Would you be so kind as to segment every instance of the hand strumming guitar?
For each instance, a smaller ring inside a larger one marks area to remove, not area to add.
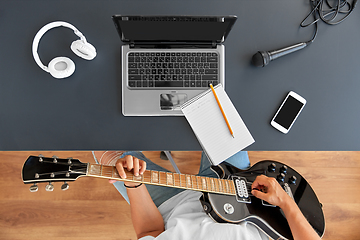
[[[289,224],[292,234],[295,240],[319,240],[320,238],[318,234],[314,230],[304,216],[295,202],[282,188],[275,178],[268,177],[263,175],[259,175],[255,180],[252,185],[252,194],[256,197],[263,200],[268,202],[273,205],[279,206],[283,211]]]
[[[259,175],[255,180],[252,185],[252,191],[251,193],[256,197],[268,202],[269,203],[273,205],[278,206],[281,208],[283,207],[285,203],[292,200],[288,195],[282,188],[275,178],[271,178],[264,175]]]

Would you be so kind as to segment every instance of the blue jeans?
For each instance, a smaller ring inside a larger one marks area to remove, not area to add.
[[[185,189],[180,189],[168,187],[150,185],[146,185],[149,193],[156,206],[158,207],[164,202],[170,198],[183,191]],[[250,167],[250,164],[247,152],[245,151],[240,151],[232,156],[226,160],[226,162],[240,169],[246,169]],[[170,171],[154,163],[148,159],[140,152],[129,151],[124,153],[121,158],[127,155],[131,155],[137,158],[146,162],[148,170],[154,170],[159,171],[170,172]],[[211,164],[207,157],[203,151],[201,158],[201,162],[199,172],[197,175],[201,176],[212,177],[217,178],[217,175],[210,168]],[[115,187],[129,204],[129,199],[123,182],[119,181],[112,183]]]

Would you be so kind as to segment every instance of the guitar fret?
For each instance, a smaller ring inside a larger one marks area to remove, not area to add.
[[[100,171],[100,165],[92,164],[90,166],[90,175],[94,175],[98,176]]]
[[[225,183],[226,193],[229,193],[230,192],[228,184],[228,181],[226,180],[224,180]]]
[[[166,186],[200,191],[228,194],[235,195],[236,191],[235,186],[232,180],[224,179],[219,179],[207,177],[167,172],[156,171],[150,170],[146,170],[144,173],[138,176],[134,176],[133,172],[126,171],[127,179],[123,181],[141,182],[146,184],[150,184]],[[89,164],[87,171],[89,175],[112,179],[122,180],[119,174],[114,166],[110,166],[94,164]]]
[[[174,178],[173,173],[169,172],[167,174],[166,172],[167,181],[167,185],[170,186],[174,186]]]
[[[232,180],[226,180],[228,181],[229,191],[230,194],[233,194],[232,187]]]
[[[232,180],[232,185],[231,183],[232,188],[232,192],[235,196],[236,194],[236,190],[234,182]]]
[[[225,188],[225,193],[228,193],[229,192],[229,188],[227,180],[223,180]]]
[[[133,175],[133,181],[142,182],[143,178],[143,175],[139,175],[137,176]]]
[[[113,178],[120,178],[120,176],[115,167],[113,167]]]
[[[180,180],[180,174],[176,173],[173,173],[174,182],[174,186],[179,187],[181,187]]]
[[[206,179],[205,177],[200,178],[202,179],[202,189],[204,190],[208,190],[207,186]]]
[[[217,191],[215,184],[214,178],[211,178],[211,184],[213,191],[217,192],[215,191]]]
[[[180,183],[181,187],[183,187],[187,188],[186,175],[184,174],[180,174]]]
[[[157,171],[151,171],[151,183],[159,183],[159,172]]]
[[[226,190],[226,181],[225,183],[224,179],[222,179],[220,180],[222,185],[223,190],[223,194],[224,193],[228,192]]]
[[[143,182],[146,183],[151,183],[151,172],[152,171],[146,170],[143,175]]]
[[[167,185],[167,179],[166,172],[159,172],[159,184],[163,185]]]
[[[224,191],[223,192],[223,188],[222,184],[221,179],[218,179],[219,188],[219,192],[223,193]]]
[[[200,190],[204,190],[202,187],[202,181],[200,176],[196,176],[197,188]]]
[[[214,191],[213,187],[211,183],[211,178],[207,177],[206,179],[207,183],[207,187],[210,192],[213,192]]]
[[[103,166],[101,170],[102,172],[102,176],[109,178],[113,177],[112,176],[112,166]]]
[[[133,180],[134,176],[132,172],[126,172],[126,176],[128,176],[125,178]]]
[[[188,189],[192,188],[192,184],[191,177],[190,175],[186,175],[186,186]]]
[[[191,176],[192,188],[194,189],[198,189],[197,181],[196,176],[192,175]]]

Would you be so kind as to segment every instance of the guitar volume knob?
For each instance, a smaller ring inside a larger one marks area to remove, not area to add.
[[[277,180],[280,182],[284,182],[285,176],[285,174],[284,173],[280,173],[277,177]]]
[[[280,168],[280,173],[282,173],[286,174],[288,169],[287,166],[285,166],[285,165]]]
[[[276,164],[275,163],[271,163],[268,167],[268,171],[271,172],[275,172],[276,168]]]
[[[297,180],[296,176],[291,176],[289,179],[289,183],[292,184],[296,184],[296,180]]]

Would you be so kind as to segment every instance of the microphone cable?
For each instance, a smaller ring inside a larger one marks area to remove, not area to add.
[[[321,20],[329,25],[336,25],[342,22],[349,17],[349,16],[353,11],[356,5],[357,0],[353,0],[352,4],[345,0],[335,0],[333,4],[330,3],[329,0],[310,0],[311,8],[310,12],[304,19],[300,24],[301,27],[307,27],[315,24],[315,31],[313,36],[310,40],[305,43],[308,44],[312,43],[315,39],[317,35],[318,29],[317,23]],[[315,19],[311,22],[305,25],[305,23],[312,14]],[[339,19],[340,14],[346,15]],[[324,4],[325,1],[326,7]]]

